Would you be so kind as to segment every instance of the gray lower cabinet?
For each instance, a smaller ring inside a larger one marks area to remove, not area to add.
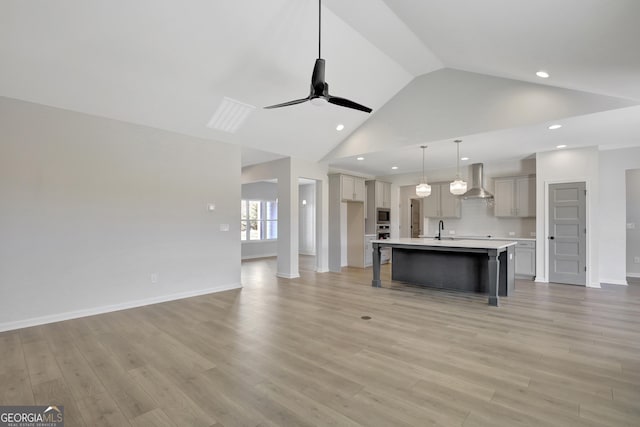
[[[536,256],[535,241],[518,241],[515,251],[516,260],[515,267],[515,273],[517,277],[533,279],[535,276],[536,261],[535,263]]]

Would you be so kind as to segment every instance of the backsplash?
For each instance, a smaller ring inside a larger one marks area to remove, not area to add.
[[[524,237],[528,238],[535,237],[536,223],[536,218],[506,218],[494,216],[493,205],[482,199],[470,199],[461,201],[461,218],[447,218],[443,219],[445,227],[443,235],[450,235],[450,231],[454,230],[456,235],[489,235],[501,237]],[[424,218],[424,224],[425,234],[431,236],[436,235],[438,231],[438,223],[439,219],[433,218]],[[510,231],[516,235],[509,235]]]

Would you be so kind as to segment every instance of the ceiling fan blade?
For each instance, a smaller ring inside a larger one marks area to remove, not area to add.
[[[340,106],[354,109],[368,113],[372,113],[372,109],[347,99],[339,97],[329,96],[328,101],[329,103]]]
[[[283,103],[264,107],[266,109],[270,109],[277,108],[294,105],[309,101],[309,98],[302,98],[304,99],[299,99]]]
[[[321,91],[325,82],[325,60],[321,58],[317,58],[315,62],[311,82],[313,88],[319,88]]]

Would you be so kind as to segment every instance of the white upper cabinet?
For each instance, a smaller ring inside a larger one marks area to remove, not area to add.
[[[440,217],[440,186],[436,184],[431,184],[431,195],[423,199],[424,217]]]
[[[514,204],[515,190],[515,182],[511,177],[506,179],[495,179],[494,210],[495,216],[503,217],[508,216],[514,216],[515,210]]]
[[[516,203],[516,212],[518,216],[525,217],[536,217],[536,181],[535,177],[524,177],[516,180],[516,191],[517,195],[515,199]]]
[[[521,177],[507,177],[495,179],[495,216],[502,217],[535,217],[536,213],[536,181],[535,176],[523,176]]]
[[[365,200],[365,179],[348,175],[341,175],[341,190],[342,200],[349,202],[349,201],[364,202]]]
[[[391,208],[391,184],[386,182],[376,181],[375,180],[376,208]]]
[[[443,183],[431,183],[431,195],[424,199],[424,217],[443,218],[461,218],[461,211],[460,198],[450,193],[449,188],[449,182]]]

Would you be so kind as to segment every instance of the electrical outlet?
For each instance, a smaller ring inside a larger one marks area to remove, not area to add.
[[[208,207],[208,211],[215,211],[216,208],[215,203],[212,203],[208,204],[207,209]]]
[[[634,263],[636,264],[640,264],[640,257],[634,257]]]
[[[229,225],[230,224],[220,224],[220,231],[224,232],[228,232],[230,228]]]
[[[454,230],[449,230],[449,234],[451,235],[455,235],[456,233],[456,231]]]
[[[635,223],[627,223],[627,229],[635,229],[636,227],[635,228]]]
[[[515,236],[516,233],[512,231],[511,230],[508,234],[510,235],[508,236]]]
[[[150,277],[150,278],[151,283],[155,283],[154,284],[158,282],[158,273],[152,273]]]

